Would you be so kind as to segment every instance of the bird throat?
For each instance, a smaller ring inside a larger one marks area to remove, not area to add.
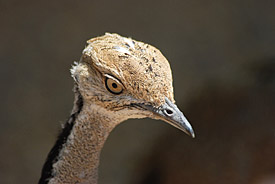
[[[70,117],[66,123],[54,146],[48,155],[47,159],[43,167],[42,174],[38,184],[51,183],[86,183],[97,184],[99,160],[101,150],[108,136],[117,123],[113,122],[113,118],[107,116],[107,113],[102,113],[99,106],[91,104],[83,104],[83,99],[76,85],[74,89],[75,95],[74,107]]]

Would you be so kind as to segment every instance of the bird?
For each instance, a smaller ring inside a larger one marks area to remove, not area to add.
[[[59,184],[63,183],[98,184],[98,169],[100,157],[100,153],[107,138],[111,131],[119,124],[127,119],[136,118],[149,118],[162,120],[183,131],[194,138],[195,135],[191,125],[183,114],[175,104],[172,81],[172,74],[169,62],[158,49],[151,45],[114,33],[105,33],[105,35],[99,36],[88,40],[79,61],[74,63],[70,71],[74,82],[73,92],[75,97],[72,111],[70,116],[61,131],[43,166],[40,179],[38,184]]]

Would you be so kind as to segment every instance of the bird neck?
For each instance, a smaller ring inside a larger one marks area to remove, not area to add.
[[[83,100],[76,87],[76,95],[75,104],[70,119],[66,124],[55,145],[52,149],[42,171],[42,176],[39,182],[40,184],[45,183],[85,183],[97,184],[99,160],[101,151],[105,141],[112,130],[118,122],[114,122],[113,118],[109,117],[105,109],[94,104],[83,103]]]

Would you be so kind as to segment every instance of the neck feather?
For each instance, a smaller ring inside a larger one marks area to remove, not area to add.
[[[75,94],[75,100],[73,109],[69,119],[65,125],[54,146],[50,152],[42,171],[42,175],[38,184],[51,183],[90,183],[95,184],[97,183],[98,169],[100,153],[105,141],[111,131],[118,122],[111,122],[114,120],[106,115],[109,113],[101,113],[104,109],[92,104],[83,103],[83,99],[77,87],[74,88]]]

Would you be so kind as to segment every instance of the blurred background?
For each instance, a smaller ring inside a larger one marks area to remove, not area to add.
[[[170,62],[173,71],[175,96],[178,105],[192,124],[196,134],[196,139],[192,139],[175,128],[160,121],[147,119],[137,120],[129,120],[115,128],[107,141],[101,156],[100,174],[99,179],[102,184],[221,184],[275,184],[275,10],[275,1],[239,0],[161,0],[155,1],[141,0],[137,1],[123,0],[110,1],[80,0],[40,1],[0,0],[0,59],[1,63],[0,150],[0,183],[37,183],[44,162],[49,151],[53,145],[63,122],[67,120],[73,103],[72,82],[69,71],[73,61],[78,61],[87,39],[109,32],[113,32],[152,44],[161,50]]]

